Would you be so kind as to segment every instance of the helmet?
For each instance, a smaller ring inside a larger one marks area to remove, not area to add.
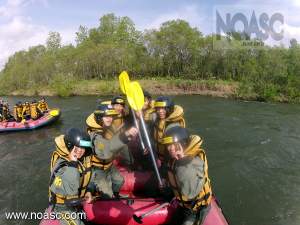
[[[111,105],[103,104],[102,104],[97,107],[97,108],[94,112],[94,117],[97,123],[100,123],[103,117],[106,116],[114,116],[118,115],[118,112],[114,109],[113,109]]]
[[[64,141],[67,148],[70,152],[72,150],[74,146],[81,147],[86,149],[90,149],[92,147],[91,142],[90,136],[85,132],[80,130],[81,129],[74,128],[70,128],[66,133],[64,137]]]
[[[170,115],[174,110],[174,104],[173,99],[172,101],[169,97],[165,96],[162,96],[158,97],[155,101],[154,106],[155,108],[162,107],[166,108],[167,114],[168,115]]]
[[[117,104],[125,105],[125,101],[123,97],[121,96],[116,96],[112,99],[111,103],[112,105]]]
[[[97,102],[97,104],[102,105],[111,105],[111,100],[106,100],[98,99]]]
[[[189,138],[189,133],[186,128],[183,128],[179,126],[176,126],[172,127],[165,132],[164,138],[163,138],[161,143],[165,145],[176,143],[180,143],[184,145],[188,142]]]

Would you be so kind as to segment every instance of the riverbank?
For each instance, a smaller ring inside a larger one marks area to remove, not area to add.
[[[239,85],[238,82],[231,82],[219,80],[189,80],[171,79],[173,80],[165,79],[147,79],[143,80],[138,80],[142,87],[149,92],[155,95],[186,95],[201,95],[218,97],[231,98],[236,97]],[[56,85],[40,87],[32,87],[30,90],[26,89],[20,89],[4,94],[15,96],[59,96],[63,97],[74,96],[97,95],[112,95],[120,93],[118,80],[83,80],[81,81],[71,81],[67,83],[57,83]]]
[[[216,97],[240,99],[246,100],[257,101],[293,102],[299,102],[299,100],[296,101],[292,101],[287,97],[283,95],[263,96],[255,93],[251,85],[234,81],[214,80],[216,79],[206,80],[194,80],[172,79],[161,79],[146,79],[138,80],[143,88],[154,95],[199,95]],[[120,94],[119,85],[118,80],[84,80],[78,81],[70,80],[72,81],[60,82],[47,86],[39,87],[33,87],[30,89],[19,89],[14,91],[1,93],[2,95],[21,96],[55,96],[66,97],[71,96],[102,95],[100,96]]]

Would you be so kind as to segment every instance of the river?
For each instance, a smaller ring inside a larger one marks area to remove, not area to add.
[[[211,179],[214,192],[220,202],[226,216],[232,225],[296,225],[300,223],[300,105],[248,102],[198,96],[174,96],[175,102],[184,107],[187,126],[192,133],[199,134],[204,140],[204,148],[207,154],[209,166],[209,175]],[[86,117],[95,109],[97,97],[80,97],[62,98],[52,97],[46,98],[50,106],[62,109],[62,116],[58,122],[50,126],[31,132],[0,134],[0,224],[38,224],[38,221],[9,221],[5,219],[5,212],[33,212],[43,211],[47,206],[47,192],[48,188],[50,155],[54,147],[54,138],[70,127],[84,127]],[[31,98],[15,97],[6,98],[12,105],[19,100],[23,101]]]

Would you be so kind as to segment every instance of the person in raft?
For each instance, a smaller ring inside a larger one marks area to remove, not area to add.
[[[87,133],[76,128],[72,128],[67,131],[65,135],[61,135],[55,138],[56,150],[53,152],[51,160],[51,173],[49,187],[49,197],[50,211],[58,213],[63,217],[59,220],[62,225],[83,225],[84,223],[78,218],[74,220],[70,215],[72,213],[80,212],[80,208],[82,200],[85,199],[89,204],[92,200],[91,192],[89,192],[87,188],[91,175],[91,165],[89,155],[92,153],[90,137]]]
[[[37,107],[40,112],[43,113],[47,112],[49,109],[48,103],[46,101],[44,97],[42,97],[42,99],[38,101],[38,103]]]
[[[87,118],[87,123],[89,127],[93,127],[93,129],[90,129],[90,134],[95,155],[92,158],[93,169],[93,173],[91,181],[91,188],[94,192],[98,192],[103,198],[120,197],[119,192],[124,182],[124,179],[121,175],[117,168],[114,166],[113,161],[119,153],[125,149],[128,151],[127,144],[131,139],[136,137],[138,133],[137,128],[131,127],[126,130],[121,130],[117,132],[111,132],[114,117],[118,115],[115,109],[112,108],[111,105],[100,105],[97,110],[94,111],[94,121],[96,124],[91,123],[91,118]]]
[[[181,217],[176,219],[178,221],[182,221],[178,224],[189,225],[200,225],[204,219],[210,208],[210,204],[212,195],[212,191],[208,174],[208,165],[206,155],[203,149],[201,148],[202,140],[198,135],[189,135],[187,129],[177,126],[167,130],[161,144],[166,146],[167,151],[170,157],[168,164],[168,183],[180,205],[178,214]]]
[[[21,102],[19,101],[14,107],[13,111],[13,115],[16,122],[21,122],[23,119],[23,107]]]

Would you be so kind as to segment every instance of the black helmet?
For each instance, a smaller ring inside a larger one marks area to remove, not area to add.
[[[114,116],[118,115],[118,113],[111,105],[103,104],[102,104],[97,107],[97,108],[94,112],[94,117],[97,123],[100,124],[103,117],[106,116]]]
[[[172,101],[169,97],[165,96],[162,96],[158,97],[155,101],[154,106],[155,108],[162,107],[166,108],[167,114],[168,115],[170,115],[174,110],[174,104],[173,99]]]
[[[121,96],[116,96],[112,99],[111,103],[112,105],[117,104],[125,105],[125,101],[123,97]]]
[[[64,137],[64,141],[66,146],[69,151],[73,149],[74,146],[81,147],[90,150],[92,146],[90,137],[87,133],[76,128],[70,128],[66,133]]]
[[[162,144],[166,145],[176,143],[180,143],[184,145],[188,142],[189,138],[189,133],[186,128],[183,128],[179,126],[174,126],[176,127],[172,127],[166,131],[164,137],[161,142]]]

